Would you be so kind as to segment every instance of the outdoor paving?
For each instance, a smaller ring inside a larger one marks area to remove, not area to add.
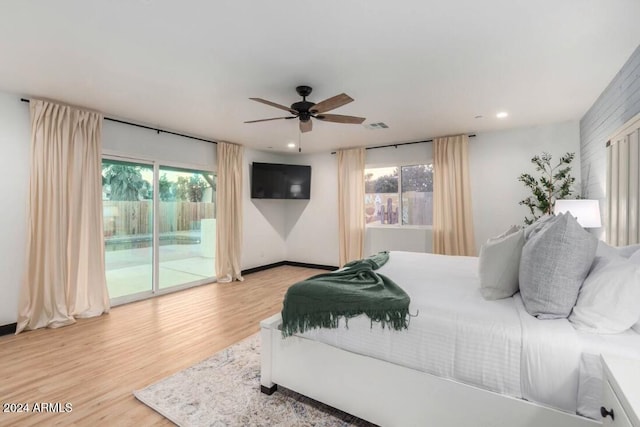
[[[152,276],[152,253],[151,248],[139,248],[116,251],[105,251],[106,276],[110,299],[151,290]],[[199,244],[189,245],[166,245],[160,246],[159,285],[161,289],[201,280],[215,276],[215,258],[201,256],[201,249]]]

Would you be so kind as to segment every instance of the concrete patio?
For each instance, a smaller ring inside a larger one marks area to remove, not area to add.
[[[132,249],[111,251],[105,251],[106,275],[110,298],[114,298],[152,290],[152,247]],[[177,244],[159,246],[159,287],[163,289],[192,282],[215,277],[215,258],[202,256],[201,244]],[[208,254],[212,254],[210,250]]]

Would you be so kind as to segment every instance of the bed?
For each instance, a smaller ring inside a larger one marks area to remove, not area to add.
[[[281,321],[279,314],[261,322],[262,355],[261,384],[264,392],[272,392],[277,384],[379,425],[390,426],[454,426],[469,425],[492,426],[596,426],[600,403],[601,375],[598,354],[611,352],[640,358],[640,334],[631,331],[615,336],[596,336],[577,332],[566,319],[538,320],[527,313],[518,294],[511,298],[489,301],[482,298],[477,277],[477,257],[455,257],[409,252],[392,252],[389,261],[378,272],[391,278],[411,296],[410,312],[417,315],[411,318],[409,328],[403,331],[384,330],[364,316],[353,317],[346,328],[316,329],[284,339],[279,328]]]

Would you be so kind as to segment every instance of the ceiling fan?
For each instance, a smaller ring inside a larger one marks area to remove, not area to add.
[[[354,101],[351,97],[343,93],[332,97],[318,103],[317,104],[306,100],[306,97],[311,94],[312,88],[308,86],[297,86],[296,91],[303,99],[292,104],[290,108],[261,98],[249,98],[249,99],[287,111],[292,114],[292,116],[246,121],[243,123],[252,123],[283,119],[291,119],[298,118],[300,121],[299,126],[301,132],[308,132],[312,130],[313,124],[310,118],[328,122],[352,124],[360,124],[365,121],[365,118],[352,116],[333,114],[323,114],[326,112],[342,106]]]

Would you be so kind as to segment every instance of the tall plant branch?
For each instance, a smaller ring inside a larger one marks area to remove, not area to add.
[[[572,188],[575,178],[571,176],[571,163],[575,157],[575,153],[567,153],[561,157],[556,165],[551,166],[552,155],[545,152],[541,155],[532,157],[531,162],[536,166],[535,170],[541,174],[538,180],[530,174],[524,173],[519,176],[518,180],[531,190],[532,195],[518,203],[525,206],[529,209],[531,217],[525,217],[525,223],[530,224],[543,215],[552,213],[557,199],[563,199],[571,196],[573,192]]]

